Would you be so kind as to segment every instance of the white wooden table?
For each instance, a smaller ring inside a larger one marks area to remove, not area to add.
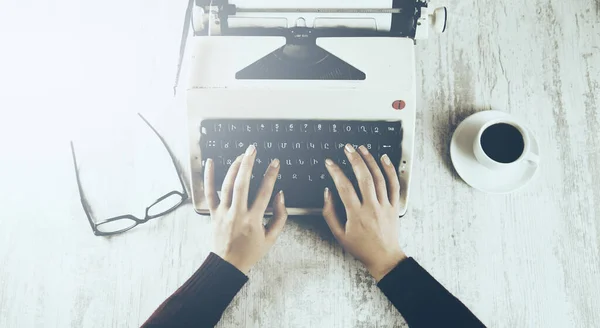
[[[417,130],[417,159],[409,213],[402,219],[401,240],[403,247],[490,327],[595,327],[600,321],[600,5],[599,1],[484,1],[466,0],[447,3],[451,14],[447,33],[418,44],[419,106]],[[68,141],[84,131],[102,141],[102,135],[120,136],[108,128],[125,114],[143,112],[171,144],[181,161],[186,163],[185,115],[181,95],[174,98],[172,92],[186,1],[115,1],[91,2],[60,0],[29,2],[10,0],[0,3],[0,327],[132,327],[141,324],[155,308],[197,269],[210,250],[210,218],[197,216],[189,204],[166,217],[144,225],[120,237],[104,238],[93,236],[78,200]],[[274,250],[251,272],[249,282],[224,314],[220,327],[398,327],[405,323],[361,267],[333,241],[321,219],[291,219]],[[449,141],[456,126],[469,114],[486,109],[506,110],[526,122],[538,138],[544,163],[536,179],[525,189],[505,197],[476,192],[459,179],[449,160]],[[86,191],[114,190],[113,197],[96,197],[98,215],[138,213],[173,174],[155,159],[143,162],[123,160],[123,167],[138,174],[123,181],[96,179],[97,186],[88,183]],[[82,172],[89,172],[96,162],[82,162]],[[120,154],[141,155],[123,146]],[[83,153],[90,148],[78,141]]]

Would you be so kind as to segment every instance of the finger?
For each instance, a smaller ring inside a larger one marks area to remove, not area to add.
[[[247,149],[242,159],[239,171],[235,180],[233,195],[232,206],[238,208],[243,209],[247,209],[248,195],[253,166],[255,160],[256,150],[255,145],[250,145]]]
[[[214,174],[214,164],[212,159],[207,159],[205,167],[204,176],[204,188],[205,198],[207,202],[209,210],[212,212],[217,208],[219,203],[218,196],[215,189]]]
[[[351,164],[358,183],[359,188],[362,196],[363,201],[377,201],[377,197],[376,193],[373,179],[369,170],[361,156],[358,154],[353,146],[349,144],[347,144],[344,149],[347,157]]]
[[[232,194],[236,177],[238,173],[241,163],[242,155],[238,156],[229,169],[225,177],[221,190],[221,205],[228,207],[232,206],[231,205],[232,199]]]
[[[274,213],[273,217],[266,230],[266,238],[273,244],[281,233],[282,232],[288,217],[287,210],[285,204],[285,198],[283,192],[284,191],[280,191],[275,198],[273,204],[273,209]]]
[[[387,203],[389,202],[387,189],[385,179],[376,161],[365,146],[363,145],[358,148],[371,174],[375,187],[376,194],[378,199],[380,203]]]
[[[268,167],[260,187],[253,205],[252,211],[256,211],[263,215],[268,206],[271,199],[271,196],[273,193],[274,186],[277,180],[278,173],[280,169],[280,163],[278,159],[274,159]]]
[[[329,188],[325,188],[324,195],[324,203],[323,214],[324,218],[333,234],[336,239],[341,242],[345,231],[335,211],[334,201]]]
[[[381,160],[383,165],[382,165],[386,174],[387,179],[388,191],[389,198],[391,205],[396,206],[399,204],[400,198],[400,188],[399,179],[395,168],[388,155],[387,154],[382,156]]]
[[[332,177],[337,190],[341,199],[343,203],[346,208],[352,208],[360,206],[360,201],[352,184],[341,169],[330,159],[326,159],[326,167],[329,173]]]

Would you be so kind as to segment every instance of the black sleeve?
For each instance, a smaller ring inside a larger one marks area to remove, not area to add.
[[[378,286],[405,319],[411,328],[428,327],[486,327],[471,312],[471,311],[449,292],[412,258],[408,258],[400,263],[378,283]]]
[[[232,265],[211,252],[206,260],[193,276],[189,279],[172,295],[159,306],[152,315],[141,327],[145,328],[174,327],[214,327],[220,319],[224,311],[249,278]]]

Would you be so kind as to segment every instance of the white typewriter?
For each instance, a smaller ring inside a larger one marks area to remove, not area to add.
[[[402,216],[406,213],[410,187],[415,129],[416,105],[415,40],[427,38],[430,31],[443,32],[446,27],[447,12],[445,8],[430,10],[425,0],[380,0],[358,1],[324,0],[285,1],[279,0],[196,0],[193,12],[192,64],[187,92],[187,102],[192,190],[195,210],[202,215],[208,213],[203,190],[203,167],[207,158],[214,159],[217,185],[221,184],[229,166],[251,143],[257,147],[257,157],[254,165],[250,197],[252,198],[270,161],[277,157],[282,164],[274,192],[284,189],[289,215],[310,215],[322,213],[324,187],[334,187],[324,165],[326,157],[335,160],[353,181],[354,176],[342,150],[347,142],[355,147],[365,145],[377,159],[387,153],[397,168],[401,185]]]

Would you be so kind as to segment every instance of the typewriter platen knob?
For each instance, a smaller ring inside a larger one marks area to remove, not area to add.
[[[429,22],[434,31],[438,33],[442,33],[445,32],[447,25],[447,8],[445,7],[442,7],[435,9],[431,15],[430,16]]]
[[[192,25],[193,29],[196,34],[201,33],[205,28],[206,14],[204,8],[196,5],[193,7],[192,16]]]

